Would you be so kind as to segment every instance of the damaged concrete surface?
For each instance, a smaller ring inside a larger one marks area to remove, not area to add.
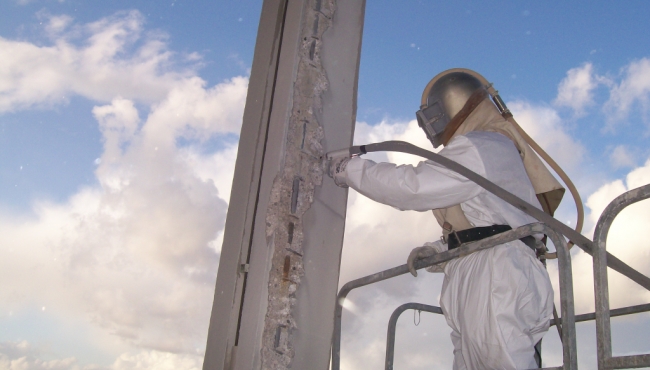
[[[294,356],[293,335],[297,327],[293,312],[296,301],[296,292],[299,288],[304,274],[303,253],[303,216],[310,207],[314,198],[314,189],[322,183],[324,170],[323,161],[324,152],[321,143],[323,132],[317,114],[322,112],[321,94],[328,88],[327,77],[320,60],[323,33],[329,28],[334,10],[334,0],[312,0],[306,8],[306,20],[303,25],[300,48],[300,58],[294,88],[293,107],[288,126],[283,169],[274,182],[266,220],[266,234],[269,247],[273,249],[273,254],[268,286],[268,303],[262,341],[262,369],[281,369],[290,368]]]
[[[328,369],[348,191],[338,187],[324,174],[322,159],[324,152],[351,146],[356,114],[356,93],[365,0],[264,0],[248,93],[221,255],[203,370],[298,369]]]

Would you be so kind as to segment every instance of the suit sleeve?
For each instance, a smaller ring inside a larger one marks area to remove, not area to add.
[[[478,195],[483,191],[481,187],[466,178],[431,161],[420,162],[417,166],[407,165],[397,165],[390,163],[378,163],[360,158],[354,158],[349,161],[345,170],[345,177],[347,185],[362,194],[378,202],[403,210],[427,211],[433,209],[449,207],[466,201]],[[465,166],[485,177],[485,169],[476,149],[468,140],[454,140],[440,154]]]

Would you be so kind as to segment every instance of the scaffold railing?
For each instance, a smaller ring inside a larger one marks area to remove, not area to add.
[[[450,251],[446,251],[415,262],[415,268],[420,269],[449,261],[456,258],[535,234],[545,234],[551,239],[557,250],[559,267],[560,301],[563,328],[562,335],[564,366],[550,369],[559,369],[572,370],[577,369],[576,344],[572,276],[570,257],[566,242],[559,233],[542,223],[533,223],[481,240],[463,245]],[[405,264],[348,282],[341,288],[337,297],[334,330],[332,345],[332,370],[340,370],[341,332],[341,324],[344,300],[352,290],[408,273],[408,268]]]
[[[531,224],[478,241],[466,244],[454,250],[443,252],[415,262],[415,268],[420,269],[438,264],[501,244],[535,234],[545,234],[550,238],[557,250],[560,291],[561,317],[550,320],[550,325],[561,326],[560,334],[563,350],[563,365],[546,369],[577,370],[577,352],[575,323],[596,320],[598,365],[598,370],[613,369],[636,368],[650,366],[650,354],[643,354],[627,356],[612,356],[610,317],[626,315],[650,311],[650,304],[643,304],[610,310],[607,274],[607,258],[616,259],[606,252],[607,235],[614,220],[625,207],[650,197],[650,184],[629,191],[613,200],[602,213],[596,226],[593,243],[590,250],[583,248],[587,252],[593,255],[596,312],[575,316],[574,309],[571,258],[564,237],[554,229],[542,223]],[[344,300],[352,290],[408,273],[408,268],[405,264],[348,282],[340,290],[337,298],[334,331],[332,346],[332,370],[340,370],[341,334],[341,324]],[[387,338],[385,369],[393,369],[395,326],[400,314],[406,310],[413,309],[441,314],[442,310],[438,307],[416,303],[409,303],[399,306],[390,317]],[[648,277],[627,266],[624,275],[637,282]],[[647,289],[646,284],[640,284]]]
[[[613,356],[612,351],[610,318],[615,310],[610,311],[609,304],[609,296],[606,243],[608,234],[613,221],[623,209],[642,200],[650,198],[650,184],[629,191],[615,198],[604,210],[597,223],[594,234],[593,268],[595,289],[595,313],[597,340],[598,370],[650,367],[650,354],[645,354],[626,356]]]

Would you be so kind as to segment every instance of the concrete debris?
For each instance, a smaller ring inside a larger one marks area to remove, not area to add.
[[[295,294],[300,287],[301,278],[304,274],[303,263],[303,231],[302,218],[313,202],[314,188],[322,183],[323,172],[322,159],[324,154],[322,145],[323,131],[318,121],[318,117],[321,111],[321,94],[328,89],[328,81],[320,60],[323,33],[329,28],[335,8],[335,0],[311,0],[306,6],[306,20],[302,27],[299,64],[294,85],[294,102],[287,132],[286,145],[283,168],[274,181],[266,219],[266,232],[268,245],[273,251],[268,290],[268,303],[261,348],[262,369],[290,369],[294,353],[292,340],[294,332],[298,329],[292,313],[296,301]]]

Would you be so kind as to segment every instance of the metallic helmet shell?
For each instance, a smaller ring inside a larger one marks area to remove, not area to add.
[[[452,120],[465,105],[473,93],[485,85],[476,77],[468,72],[476,73],[475,72],[461,69],[452,69],[443,72],[434,77],[429,83],[425,89],[422,96],[422,104],[419,111],[416,114],[420,126],[425,132],[430,140],[436,148],[441,145],[440,137],[450,120]]]

